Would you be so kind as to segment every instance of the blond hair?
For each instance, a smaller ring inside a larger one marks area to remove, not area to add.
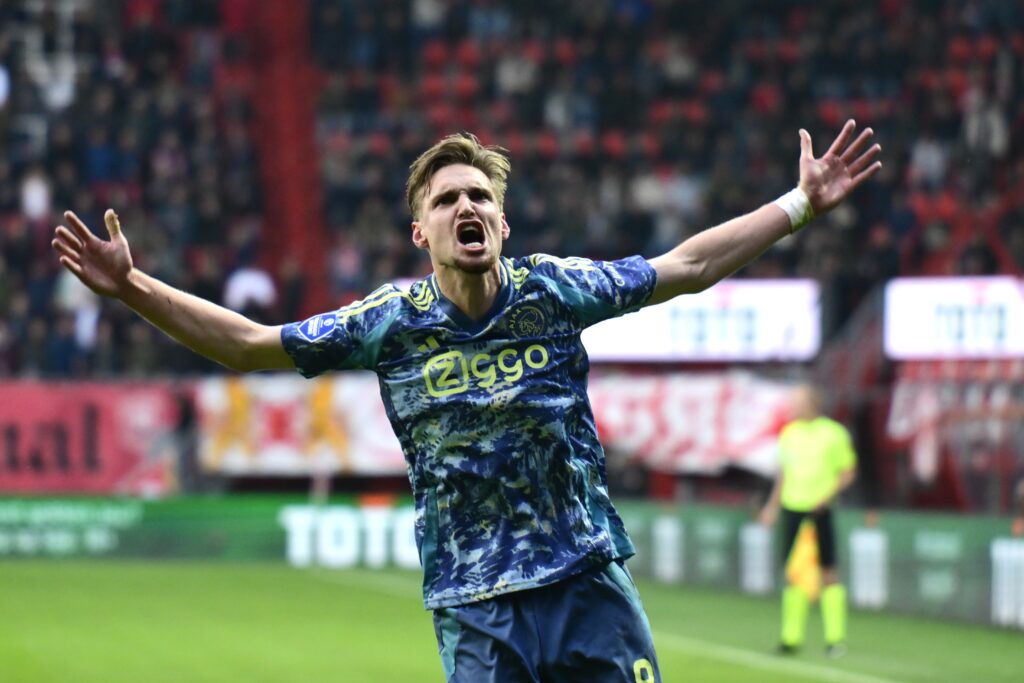
[[[445,137],[418,157],[410,166],[410,173],[406,187],[406,196],[410,211],[414,219],[418,219],[421,206],[433,175],[443,167],[456,164],[465,164],[478,169],[484,173],[490,181],[498,208],[502,209],[507,183],[507,178],[511,167],[507,149],[494,145],[483,146],[476,136],[470,133],[459,133]]]

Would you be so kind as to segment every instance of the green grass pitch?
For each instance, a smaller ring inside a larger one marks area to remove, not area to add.
[[[7,683],[94,683],[376,682],[428,683],[442,680],[430,617],[419,601],[419,574],[406,572],[299,570],[267,564],[0,561],[0,681]],[[640,587],[652,624],[665,683],[917,683],[1020,683],[1024,669],[1024,633],[856,612],[850,616],[850,653],[842,660],[829,660],[820,652],[820,622],[812,617],[809,646],[796,658],[781,658],[772,654],[777,622],[777,602],[721,592],[662,586],[644,582]]]

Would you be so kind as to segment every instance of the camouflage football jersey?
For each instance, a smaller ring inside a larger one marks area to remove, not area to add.
[[[634,548],[608,496],[604,460],[587,394],[588,360],[579,336],[583,329],[602,320],[641,308],[655,287],[655,270],[640,256],[610,262],[535,255],[521,260],[500,260],[501,289],[492,309],[482,320],[471,320],[442,295],[433,275],[412,285],[408,292],[388,284],[349,306],[283,327],[282,342],[302,374],[309,377],[333,370],[364,368],[377,372],[384,406],[405,455],[416,506],[416,536],[424,573],[424,598],[427,609],[465,604],[505,593],[550,584],[599,564],[633,555]]]

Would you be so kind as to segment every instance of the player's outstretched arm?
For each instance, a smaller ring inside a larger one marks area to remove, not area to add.
[[[237,313],[176,289],[134,268],[128,244],[115,213],[108,208],[103,218],[110,238],[108,242],[95,236],[73,212],[65,212],[65,219],[70,227],[58,226],[51,246],[59,253],[59,262],[92,290],[101,295],[119,299],[168,335],[197,352],[229,368],[241,371],[294,368],[293,364],[283,347],[280,336],[280,328],[258,324]]]
[[[671,251],[650,261],[657,273],[657,286],[648,304],[664,302],[681,294],[702,291],[747,264],[780,239],[796,231],[812,219],[827,212],[842,202],[859,186],[879,170],[881,162],[875,160],[881,150],[880,144],[868,145],[874,133],[871,128],[865,129],[853,140],[856,122],[849,120],[823,156],[814,158],[809,132],[800,129],[801,151],[799,163],[800,178],[798,187],[774,202],[693,236]]]

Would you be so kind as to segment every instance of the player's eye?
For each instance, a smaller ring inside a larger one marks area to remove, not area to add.
[[[474,201],[479,202],[486,201],[490,201],[491,197],[489,192],[483,189],[475,189],[470,191],[470,198]]]

